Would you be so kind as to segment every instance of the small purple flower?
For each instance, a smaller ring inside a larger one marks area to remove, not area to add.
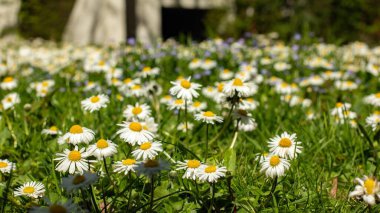
[[[196,79],[200,79],[202,77],[201,74],[197,73],[198,74],[194,74],[193,78]]]
[[[211,75],[211,71],[209,70],[205,70],[203,73],[204,76],[208,76]]]

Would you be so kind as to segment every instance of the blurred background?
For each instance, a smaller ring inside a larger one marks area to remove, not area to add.
[[[164,39],[173,38],[183,41],[190,39],[201,40],[211,37],[232,38],[244,37],[249,34],[277,32],[280,38],[286,40],[294,39],[294,37],[315,38],[322,42],[341,44],[358,40],[373,44],[378,44],[380,40],[380,0],[239,0],[0,0],[0,37],[19,37],[27,39],[40,38],[56,41],[66,41],[81,44],[100,44],[117,43],[125,41],[129,38],[135,38],[144,42],[153,42],[160,38]]]

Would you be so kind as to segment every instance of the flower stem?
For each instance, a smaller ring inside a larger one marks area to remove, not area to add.
[[[210,207],[208,211],[208,212],[212,212],[213,210],[214,200],[215,194],[214,183],[211,183],[210,190],[211,198]]]
[[[185,100],[185,123],[186,137],[188,133],[188,129],[187,114],[187,100]]]
[[[209,143],[208,145],[209,141],[208,132],[209,124],[206,124],[206,144],[205,151],[204,162],[206,162],[208,157],[208,147]]]
[[[151,176],[151,182],[150,180],[151,184],[151,190],[150,203],[149,212],[153,212],[154,196],[154,175]]]
[[[229,148],[232,149],[233,149],[237,140],[238,134],[238,129],[240,120],[238,120],[236,125],[236,129],[235,130],[233,139],[231,144]]]

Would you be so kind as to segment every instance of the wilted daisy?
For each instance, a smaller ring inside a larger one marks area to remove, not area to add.
[[[93,155],[98,159],[100,159],[104,157],[109,157],[117,153],[117,145],[110,140],[101,139],[96,142],[96,144],[89,145],[87,152]]]
[[[124,120],[123,124],[117,124],[122,127],[122,128],[116,133],[120,135],[120,138],[132,145],[139,144],[139,145],[147,141],[151,141],[154,137],[153,133],[143,128],[143,124],[139,122],[125,122]]]
[[[202,165],[200,161],[195,159],[193,160],[186,160],[183,162],[177,162],[178,166],[176,170],[185,170],[185,172],[182,178],[186,179],[190,179],[195,180],[197,177],[197,169]]]
[[[273,138],[269,139],[269,144],[270,152],[275,155],[278,155],[279,157],[292,159],[297,157],[298,154],[301,153],[302,148],[301,144],[302,143],[297,141],[297,137],[296,134],[291,134],[291,135],[286,132],[285,132],[280,135],[278,135]]]
[[[366,96],[364,99],[364,102],[371,105],[378,107],[380,107],[380,92],[377,92],[379,93],[368,95],[370,96]]]
[[[162,146],[163,145],[159,142],[143,142],[139,147],[139,148],[133,151],[132,154],[137,160],[142,159],[142,160],[153,159],[158,155],[158,153],[163,151]]]
[[[360,178],[355,178],[355,182],[359,184],[355,186],[355,187],[354,191],[350,192],[349,197],[353,197],[359,200],[363,200],[365,202],[370,205],[375,205],[376,201],[380,200],[380,186],[378,182],[375,178],[371,177],[364,176],[361,180]]]
[[[62,134],[62,133],[57,127],[53,125],[54,126],[49,127],[48,129],[44,129],[42,130],[42,134],[49,135],[53,135]]]
[[[0,159],[0,172],[3,173],[9,173],[12,171],[10,170],[15,170],[16,166],[15,163],[13,163],[9,161],[6,159]]]
[[[43,184],[39,182],[32,181],[30,182],[24,183],[23,185],[17,188],[16,189],[14,192],[15,196],[27,196],[33,198],[43,197],[43,196],[45,192],[45,188]]]
[[[199,84],[190,82],[190,78],[191,80],[190,76],[188,79],[184,79],[177,81],[173,81],[170,83],[174,85],[170,88],[170,94],[177,97],[178,99],[182,99],[191,101],[194,97],[195,98],[199,96],[199,93],[195,90],[197,90],[202,86]]]
[[[98,180],[98,175],[95,173],[85,172],[82,174],[69,175],[68,177],[63,177],[62,180],[62,187],[69,192],[74,190],[86,187],[94,183]]]
[[[59,153],[55,155],[59,156],[53,160],[59,161],[56,167],[56,170],[62,172],[67,172],[67,171],[71,174],[78,173],[83,174],[84,171],[88,171],[89,169],[88,160],[85,159],[90,155],[85,151],[85,148],[81,148],[79,151],[77,146],[75,146],[74,150],[65,149],[63,153]]]
[[[238,121],[239,119],[238,130],[241,131],[247,132],[256,129],[257,125],[257,124],[254,118],[253,119],[251,113],[249,113],[245,110],[239,109],[234,111],[234,116]],[[235,123],[237,124],[237,120]]]
[[[95,134],[92,130],[85,127],[83,127],[79,125],[73,125],[72,127],[71,125],[69,132],[66,133],[63,137],[63,139],[68,141],[70,143],[75,145],[81,143],[85,143],[87,144],[94,139],[94,134]]]
[[[4,90],[10,90],[16,88],[18,84],[16,79],[10,76],[8,76],[3,79],[3,80],[0,84],[0,88]]]
[[[153,175],[157,174],[163,170],[168,170],[170,167],[169,163],[163,160],[159,159],[150,159],[139,163],[137,168],[136,169],[137,173],[140,175],[144,175],[148,177],[150,177]]]
[[[290,164],[287,159],[282,158],[277,155],[268,155],[265,159],[261,164],[261,168],[260,172],[265,172],[266,176],[271,178],[283,176],[285,173],[285,171],[289,169],[290,165]]]
[[[250,88],[249,87],[243,80],[239,78],[236,78],[226,83],[223,89],[223,91],[227,96],[232,97],[236,94],[239,97],[244,97],[248,96],[250,92]]]
[[[124,173],[124,175],[126,175],[130,172],[135,172],[135,170],[137,167],[139,162],[138,162],[134,159],[128,158],[123,160],[115,162],[114,167],[114,172],[119,173]]]
[[[215,122],[221,123],[222,121],[223,123],[223,118],[220,116],[218,116],[211,111],[203,111],[196,114],[195,115],[195,120],[201,121],[206,123],[209,124],[215,124]]]
[[[11,93],[7,95],[2,99],[2,101],[1,102],[4,110],[10,109],[11,108],[16,104],[20,103],[20,95],[19,97],[18,93]]]
[[[217,182],[219,178],[224,177],[227,171],[226,167],[220,167],[216,165],[201,165],[196,171],[196,175],[197,175],[200,181],[206,181],[212,183]]]
[[[81,102],[82,107],[84,110],[92,112],[100,110],[101,108],[105,108],[109,102],[109,97],[103,94],[98,94],[100,95],[93,96],[82,101]]]
[[[48,207],[32,207],[32,210],[31,208],[30,213],[65,213],[78,212],[82,212],[81,208],[70,200],[69,200],[64,203],[63,202],[51,203],[50,203]]]
[[[141,104],[137,103],[133,106],[134,105],[128,105],[126,109],[124,110],[123,114],[127,119],[128,120],[144,120],[149,117],[150,117],[151,113],[151,111],[150,107],[146,104]]]

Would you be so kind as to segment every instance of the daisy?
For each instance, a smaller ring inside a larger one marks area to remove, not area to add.
[[[226,84],[223,89],[223,91],[227,96],[231,97],[235,96],[235,94],[239,97],[244,97],[248,96],[250,92],[250,88],[249,87],[243,80],[239,78],[235,78],[227,83]]]
[[[228,69],[224,69],[221,73],[220,71],[219,77],[220,79],[225,80],[231,79],[234,75],[234,73]]]
[[[27,196],[33,198],[43,197],[43,196],[45,192],[45,188],[43,184],[39,182],[32,181],[30,182],[24,183],[23,185],[17,188],[16,187],[15,193],[14,191],[15,196]]]
[[[214,60],[208,59],[207,59],[202,62],[204,63],[201,63],[201,68],[205,70],[209,70],[214,68],[214,66],[215,68],[217,64]]]
[[[203,110],[207,108],[207,104],[204,102],[196,101],[192,103],[189,107],[189,111],[192,112],[198,112]]]
[[[279,157],[292,159],[297,157],[298,154],[301,153],[302,145],[301,147],[301,142],[295,141],[298,139],[297,138],[296,134],[291,134],[291,135],[286,132],[285,132],[280,135],[278,135],[273,138],[269,139],[269,144],[270,152],[275,155],[278,155]]]
[[[16,88],[18,84],[17,80],[10,76],[7,77],[6,76],[0,84],[0,88],[4,90],[10,90]]]
[[[223,123],[223,118],[221,116],[217,116],[217,115],[210,111],[202,111],[196,114],[195,115],[195,120],[201,121],[206,123],[209,124],[215,124],[215,122],[221,123],[222,121]]]
[[[287,63],[283,62],[276,62],[273,67],[274,67],[275,70],[281,72],[286,71],[284,70],[289,70],[291,67],[291,65]]]
[[[117,145],[111,141],[109,140],[101,139],[96,142],[96,144],[89,145],[87,152],[90,153],[98,159],[100,159],[104,157],[109,157],[117,153]]]
[[[199,93],[195,90],[197,90],[202,86],[199,84],[190,82],[191,78],[190,76],[188,79],[183,79],[179,81],[171,82],[174,86],[173,85],[170,89],[170,94],[177,97],[177,98],[191,101],[194,97],[195,98],[199,96]]]
[[[186,132],[186,124],[184,123],[180,123],[177,128],[178,131]],[[194,126],[192,123],[187,123],[187,130],[192,130]]]
[[[223,177],[225,176],[227,171],[226,167],[221,167],[214,165],[200,165],[196,171],[196,175],[197,175],[200,181],[206,181],[212,183],[217,182],[219,178]]]
[[[202,93],[205,97],[212,98],[213,98],[217,91],[214,87],[210,86],[208,86],[203,88],[202,89]]]
[[[4,110],[10,109],[13,108],[14,105],[20,103],[20,95],[19,97],[18,93],[11,93],[7,95],[2,99],[2,101],[1,102]]]
[[[152,133],[157,133],[158,129],[158,124],[155,122],[153,117],[151,117],[144,120],[146,121],[142,122],[141,121],[141,125],[144,127],[142,128]]]
[[[355,82],[351,81],[336,81],[335,84],[334,84],[337,89],[344,91],[349,91],[354,90],[358,88],[358,86]]]
[[[185,108],[185,101],[182,99],[174,99],[176,100],[172,100],[169,104],[169,109],[172,110],[184,110]]]
[[[239,120],[238,130],[241,131],[247,132],[256,129],[257,125],[257,124],[254,118],[252,118],[252,114],[247,112],[248,111],[240,109],[234,111],[234,117],[238,120]],[[235,121],[235,125],[237,125],[237,121]]]
[[[130,96],[141,97],[147,94],[146,93],[145,87],[144,89],[141,84],[136,84],[132,86],[131,85],[130,91],[129,89],[130,95],[127,96]]]
[[[159,74],[160,70],[160,69],[156,67],[152,68],[148,66],[145,67],[138,73],[136,75],[143,78],[147,78],[149,76],[155,76]]]
[[[375,131],[380,127],[380,111],[375,111],[374,113],[366,118],[366,124],[369,126],[371,126],[372,130]]]
[[[105,108],[109,102],[109,100],[108,96],[104,95],[105,94],[101,94],[99,95],[93,96],[82,101],[81,102],[82,107],[84,110],[92,112],[100,110],[101,108]]]
[[[58,153],[57,156],[59,156],[53,160],[59,161],[59,162],[56,167],[56,170],[62,172],[67,172],[67,171],[71,174],[78,173],[83,174],[84,171],[88,171],[89,169],[88,160],[85,159],[90,155],[86,151],[85,153],[85,148],[81,148],[79,151],[77,146],[75,146],[74,150],[65,149],[64,153]]]
[[[196,58],[194,58],[189,64],[189,69],[193,69],[191,70],[199,68],[202,64],[202,61],[200,59]]]
[[[120,138],[132,145],[139,144],[139,145],[147,141],[151,141],[154,137],[153,133],[143,128],[143,124],[139,122],[128,122],[124,121],[123,124],[117,124],[122,127],[122,128],[116,133],[120,135]]]
[[[151,111],[150,107],[146,104],[141,104],[137,103],[133,106],[134,105],[128,105],[126,109],[123,113],[124,117],[128,118],[126,119],[129,120],[144,120],[149,117],[150,117],[151,113]]]
[[[4,159],[0,159],[0,172],[3,173],[9,173],[12,171],[10,170],[15,170],[16,166],[15,163],[13,163],[9,161],[6,159],[2,160]]]
[[[62,180],[62,187],[68,191],[69,192],[73,191],[74,190],[86,187],[94,183],[98,180],[98,175],[95,173],[86,172],[82,174],[69,175],[68,177],[63,177]]]
[[[84,89],[83,87],[84,91],[99,91],[100,87],[100,85],[98,83],[90,81],[88,81],[84,87]]]
[[[32,207],[31,211],[29,212],[34,213],[65,213],[78,212],[82,212],[81,208],[70,200],[68,200],[68,201],[64,203],[60,202],[56,203],[50,203],[48,207]]]
[[[136,172],[135,170],[137,167],[139,163],[134,159],[129,158],[119,161],[117,161],[114,165],[114,172],[119,173],[124,173],[124,175],[126,175],[130,172]]]
[[[380,92],[377,92],[379,93],[368,95],[370,96],[366,96],[364,99],[364,102],[368,104],[372,105],[376,107],[380,107]]]
[[[47,129],[43,129],[42,132],[42,134],[49,135],[55,135],[62,134],[62,132],[55,126],[51,126],[51,127]]]
[[[200,161],[195,159],[193,160],[186,160],[183,162],[177,162],[178,166],[176,170],[185,170],[185,174],[181,177],[185,179],[190,179],[195,180],[197,177],[197,169],[202,165]]]
[[[137,168],[136,169],[137,173],[140,175],[144,175],[148,177],[150,177],[162,171],[163,170],[168,170],[170,167],[169,163],[160,159],[152,159],[142,162],[139,163]]]
[[[92,130],[85,127],[83,127],[79,125],[72,125],[70,129],[63,137],[64,140],[66,140],[70,143],[75,145],[80,143],[84,143],[88,144],[90,141],[94,140],[94,134],[95,134]]]
[[[165,104],[169,104],[173,101],[173,97],[169,95],[167,95],[163,96],[160,100],[160,103]]]
[[[140,145],[139,149],[134,150],[132,153],[132,154],[135,158],[136,159],[140,159],[144,160],[153,159],[158,155],[158,153],[163,151],[162,146],[163,145],[159,142],[145,142]]]
[[[271,178],[283,176],[285,173],[285,171],[289,169],[290,165],[290,164],[287,160],[276,155],[268,155],[265,159],[261,164],[261,168],[260,172],[265,172],[266,176]]]
[[[349,197],[353,197],[359,200],[361,200],[361,199],[370,205],[375,205],[376,203],[380,198],[380,186],[377,180],[371,177],[371,178],[364,176],[362,179],[358,178],[355,179],[355,182],[359,183],[355,187],[354,191],[353,191],[349,193]]]
[[[338,102],[334,105],[336,106],[331,110],[331,115],[336,116],[342,115],[344,111],[348,111],[351,107],[351,104],[348,103]]]
[[[239,105],[238,105],[240,109],[244,110],[248,110],[249,111],[254,110],[259,106],[259,102],[255,100],[252,98],[248,98],[240,100]]]
[[[299,90],[296,84],[292,83],[293,84],[289,84],[285,82],[283,82],[281,83],[276,85],[275,89],[276,91],[277,92],[281,94],[291,94],[297,92]]]

